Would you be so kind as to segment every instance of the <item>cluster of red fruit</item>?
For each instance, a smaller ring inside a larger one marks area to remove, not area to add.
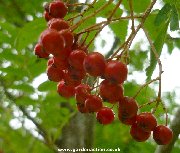
[[[122,62],[113,60],[107,61],[102,54],[96,52],[88,53],[87,49],[77,43],[74,39],[74,35],[70,28],[70,24],[62,18],[68,13],[68,9],[65,3],[59,0],[55,0],[45,6],[45,11],[44,16],[48,23],[48,28],[41,33],[39,41],[36,45],[34,50],[36,55],[40,58],[49,58],[47,65],[47,74],[50,81],[58,82],[57,87],[57,91],[62,97],[69,98],[75,96],[78,110],[82,113],[91,113],[96,112],[96,119],[102,124],[110,124],[114,119],[114,113],[112,109],[102,105],[104,101],[114,104],[119,103],[118,112],[119,120],[123,123],[131,126],[130,133],[135,140],[140,141],[144,141],[148,139],[153,130],[153,137],[158,144],[165,144],[169,143],[172,137],[172,131],[164,125],[157,126],[156,118],[150,113],[142,113],[137,116],[138,106],[134,98],[124,97],[122,85],[127,78],[128,70],[126,65]],[[104,79],[97,88],[98,88],[99,94],[93,94],[93,89],[87,84],[83,83],[84,78],[90,76],[95,78],[99,77]]]

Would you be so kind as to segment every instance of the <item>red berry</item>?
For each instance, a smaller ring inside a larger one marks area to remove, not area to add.
[[[87,99],[90,94],[91,90],[90,86],[86,84],[81,84],[76,87],[75,88],[75,96],[77,103],[84,104],[86,99]]]
[[[48,55],[43,49],[42,46],[38,43],[37,43],[34,49],[35,55],[39,57],[40,58],[48,58],[49,57],[49,53]]]
[[[56,82],[58,82],[62,80],[64,76],[64,72],[60,69],[54,66],[55,65],[51,65],[47,67],[47,75],[49,80]]]
[[[46,52],[50,54],[57,55],[61,52],[60,51],[64,49],[65,42],[63,37],[55,30],[51,29],[47,29],[41,33],[40,39],[40,43],[43,47]]]
[[[134,139],[139,142],[141,142],[145,141],[150,137],[151,133],[152,132],[146,132],[142,130],[142,129],[137,126],[137,124],[134,124],[131,126],[130,133],[133,138]]]
[[[145,112],[147,113],[142,113],[138,115],[137,115],[136,119],[137,123],[137,126],[143,130],[144,131],[148,132],[153,131],[153,129],[157,126],[157,122],[155,116],[151,113]]]
[[[119,101],[117,100],[120,100],[123,96],[123,87],[119,84],[113,84],[110,82],[106,80],[102,81],[99,88],[100,92],[99,91],[100,95],[104,101],[109,101],[107,102],[114,103]]]
[[[95,112],[99,111],[102,107],[103,106],[101,98],[97,97],[99,96],[93,95],[91,95],[86,99],[85,103],[85,107],[89,110],[87,111],[89,112],[92,113],[90,112]]]
[[[130,118],[123,118],[122,114],[120,113],[118,113],[118,117],[121,122],[126,125],[133,125],[136,121],[136,115]]]
[[[121,62],[117,61],[111,61],[109,62],[108,62],[106,66],[104,75],[106,79],[113,83],[117,83],[121,84],[122,83],[127,79],[127,75],[128,71],[127,66]]]
[[[67,7],[64,2],[60,1],[54,1],[50,3],[49,7],[49,11],[50,15],[54,17],[55,18],[62,18],[66,15],[68,10]]]
[[[114,114],[113,110],[107,107],[104,107],[100,109],[96,114],[96,118],[99,122],[100,123],[105,125],[108,124],[112,123],[114,119]]]
[[[55,56],[58,58],[62,60],[68,60],[68,58],[70,54],[72,51],[73,50],[69,47],[70,48],[66,48],[60,51],[61,52],[57,55]],[[68,64],[68,61],[67,62]]]
[[[85,56],[86,58],[86,53],[84,51],[80,50],[73,50],[75,51],[71,52],[70,57],[69,55],[68,61],[71,66],[76,69],[83,69],[83,63]]]
[[[44,13],[44,17],[47,22],[52,19],[52,17],[46,10]]]
[[[123,98],[119,101],[119,107],[118,111],[119,115],[121,115],[123,120],[124,119],[130,118],[136,115],[138,110],[138,106],[136,101],[134,101],[136,100],[130,97],[125,97]]]
[[[73,45],[74,39],[73,33],[68,29],[63,29],[65,30],[62,30],[59,32],[62,37],[64,38],[65,42],[65,47],[71,47]]]
[[[64,70],[68,68],[69,66],[68,62],[66,61],[68,60],[62,60],[62,59],[57,57],[53,57],[53,64],[58,68],[62,70]]]
[[[57,86],[57,92],[62,96],[66,98],[69,98],[74,96],[75,92],[74,86],[72,86],[66,85],[64,81],[60,81]]]
[[[65,29],[68,29],[69,27],[69,26],[68,22],[62,19],[56,18],[51,19],[48,23],[48,25],[50,29],[54,29],[58,31]]]
[[[87,56],[85,58],[83,64],[85,71],[91,75],[95,77],[98,76],[100,76],[104,74],[104,71],[106,63],[105,59],[103,55],[97,52],[92,52],[94,53],[91,53]]]
[[[67,85],[79,86],[77,85],[81,84],[82,79],[85,75],[84,72],[78,71],[74,69],[69,69],[69,70],[65,72],[64,79]]]
[[[172,130],[167,127],[163,125],[160,125],[156,127],[153,131],[153,138],[156,142],[158,145],[165,145],[170,143],[173,137],[173,133]]]

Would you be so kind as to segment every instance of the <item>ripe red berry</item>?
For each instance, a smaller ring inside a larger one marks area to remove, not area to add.
[[[105,125],[108,124],[112,123],[114,119],[114,114],[113,110],[107,107],[104,107],[100,109],[96,114],[96,118],[99,122],[100,123]]]
[[[86,84],[81,84],[76,87],[75,88],[75,96],[77,103],[82,104],[84,104],[86,99],[87,99],[90,94],[91,90],[90,86]]]
[[[63,37],[55,30],[53,29],[47,29],[41,33],[40,39],[40,43],[43,47],[46,52],[50,54],[57,55],[59,54],[61,50],[63,50],[65,46],[65,42]]]
[[[64,2],[60,1],[54,1],[50,3],[49,7],[49,11],[50,15],[54,17],[55,18],[62,18],[66,15],[68,10],[67,7]]]
[[[48,58],[49,56],[49,54],[44,51],[42,47],[39,43],[37,43],[34,49],[34,51],[35,55],[39,57],[40,58]]]
[[[121,122],[126,125],[133,125],[136,121],[136,115],[130,118],[123,118],[122,114],[120,113],[118,113],[118,117]]]
[[[82,71],[83,67],[83,63],[85,56],[86,58],[86,53],[84,51],[80,50],[75,50],[73,51],[72,51],[68,59],[69,64],[74,68],[77,69],[81,69]]]
[[[121,117],[122,115],[122,119],[125,119],[130,118],[136,115],[138,110],[138,106],[136,101],[134,101],[136,100],[130,97],[126,97],[122,98],[119,102],[119,107],[118,112]]]
[[[69,98],[74,96],[75,92],[74,86],[72,86],[66,85],[64,81],[60,81],[57,86],[57,91],[59,94],[60,95],[66,98]]]
[[[104,71],[106,63],[105,59],[103,55],[97,52],[92,52],[94,53],[91,53],[85,57],[83,64],[85,71],[91,75],[97,77],[95,76],[100,76],[104,74]]]
[[[61,52],[57,55],[55,56],[58,58],[62,60],[66,60],[68,63],[68,58],[70,54],[72,51],[73,50],[69,47],[70,48],[66,48],[60,51]]]
[[[137,124],[134,124],[131,126],[130,133],[134,140],[137,140],[135,141],[141,142],[145,141],[150,137],[151,133],[152,132],[146,132],[142,130],[142,129],[137,126]]]
[[[51,65],[47,67],[47,75],[49,80],[56,82],[58,82],[62,80],[64,76],[64,72],[60,69],[54,66],[55,65]]]
[[[58,68],[62,70],[64,70],[68,68],[69,66],[68,62],[66,61],[68,60],[62,60],[62,59],[57,57],[53,57],[53,64]]]
[[[158,145],[165,145],[170,143],[173,137],[173,133],[171,129],[163,125],[160,125],[156,127],[153,131],[153,138]]]
[[[128,70],[126,65],[119,61],[111,61],[106,64],[105,71],[104,75],[106,79],[113,83],[118,83],[120,84],[124,82],[127,78],[127,76]]]
[[[74,39],[73,33],[68,29],[64,29],[64,30],[59,31],[60,35],[64,38],[65,42],[65,47],[71,47],[73,45]]]
[[[109,101],[107,102],[113,103],[118,102],[122,97],[123,99],[123,87],[119,84],[113,84],[107,80],[105,80],[101,82],[99,89],[100,91],[99,90],[100,95],[104,101]]]
[[[148,132],[153,131],[153,129],[157,126],[157,122],[155,117],[152,113],[146,112],[144,113],[142,113],[138,115],[137,116],[136,118],[137,126],[140,128],[144,131]]]
[[[72,69],[68,69],[70,70],[66,70],[64,75],[64,79],[67,85],[79,86],[77,85],[81,84],[82,78],[83,78],[85,74],[79,71],[74,70]]]
[[[101,98],[97,97],[99,96],[93,95],[91,95],[86,99],[85,103],[85,107],[89,110],[87,111],[89,112],[92,113],[90,112],[95,112],[99,111],[102,107],[103,106]]]
[[[50,29],[54,29],[58,31],[65,29],[68,29],[70,27],[67,21],[66,21],[62,19],[56,18],[51,19],[48,23],[48,25]]]

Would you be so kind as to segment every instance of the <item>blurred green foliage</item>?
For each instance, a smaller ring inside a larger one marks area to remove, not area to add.
[[[41,134],[35,126],[32,122],[32,119],[42,127],[47,133],[47,138],[51,137],[54,142],[61,134],[63,126],[68,122],[72,115],[76,112],[74,99],[67,100],[59,96],[56,92],[56,84],[49,81],[42,82],[37,88],[33,86],[33,81],[46,71],[46,64],[47,60],[43,59],[37,59],[33,53],[33,45],[37,42],[39,34],[45,29],[46,23],[42,17],[43,7],[42,7],[44,0],[0,0],[0,86],[0,149],[7,153],[52,153],[53,151],[43,143]],[[122,153],[152,153],[157,145],[150,140],[144,143],[137,143],[129,136],[129,127],[121,124],[116,115],[116,119],[112,125],[105,126],[95,123],[94,147],[101,148],[110,148],[115,149],[119,147]],[[161,52],[164,42],[168,47],[170,53],[172,53],[174,47],[180,48],[180,38],[173,38],[168,33],[166,37],[167,25],[166,18],[167,14],[162,11],[157,10],[152,12],[148,18],[144,26],[148,31],[159,53]],[[144,72],[145,68],[142,64],[146,62],[149,52],[144,50],[140,48],[133,48],[130,52],[130,64],[134,71]],[[123,21],[114,22],[109,26],[114,33],[114,37],[118,37],[123,44],[128,32],[128,20],[121,20]],[[180,9],[179,1],[165,0],[163,4],[170,4],[173,8],[171,12],[171,30],[177,30],[177,22]],[[96,22],[97,17],[107,18],[109,11],[113,9],[115,5],[113,2],[108,8],[99,13],[96,17],[94,16],[80,26],[77,30],[78,31],[88,27]],[[150,99],[156,96],[155,90],[148,87],[141,92],[137,98],[139,105],[145,103]],[[126,96],[133,96],[140,87],[136,82],[134,77],[134,80],[126,83],[124,87]],[[151,0],[142,0],[137,2],[133,0],[135,13],[143,13],[149,4]],[[178,106],[174,100],[175,94],[166,93],[163,98],[168,102],[170,115],[173,115],[173,109]],[[123,9],[118,9],[116,17],[120,17],[124,11],[128,16],[130,13],[127,0],[123,0]],[[152,56],[148,76],[150,78],[156,66],[156,61]],[[89,15],[103,4],[106,0],[99,0],[93,9],[92,9],[84,15]],[[176,145],[172,153],[180,153],[180,148]],[[152,105],[141,109],[141,111],[151,111]],[[91,33],[87,40],[88,43],[93,37],[94,33]],[[158,109],[157,116],[161,116],[163,111]],[[28,116],[22,112],[21,108],[25,108],[27,112]],[[69,103],[69,108],[65,107],[62,103]],[[68,17],[72,17],[76,12],[68,14]],[[159,122],[164,122],[162,118],[158,118]],[[117,109],[114,105],[114,110],[117,115]],[[90,50],[94,50],[94,45],[92,45]],[[31,125],[34,125],[31,129],[27,127]],[[165,29],[161,28],[165,25]],[[11,92],[11,95],[6,94]],[[177,144],[180,144],[179,139]]]

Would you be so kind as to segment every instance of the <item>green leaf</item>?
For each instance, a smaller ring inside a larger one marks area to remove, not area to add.
[[[172,9],[170,21],[170,30],[173,31],[180,29],[179,28],[179,19],[177,10],[175,5],[172,5]]]
[[[25,25],[24,27],[19,30],[16,38],[14,43],[15,47],[17,50],[21,50],[25,48],[30,44],[37,41],[38,38],[41,32],[46,28],[46,24],[44,19],[43,18],[39,18],[34,20],[33,21],[26,24]]]
[[[57,83],[52,82],[48,80],[49,81],[44,82],[38,86],[38,90],[41,91],[45,91],[56,90],[56,87]]]
[[[156,17],[154,24],[157,26],[161,25],[161,24],[166,22],[168,20],[170,11],[171,11],[171,6],[168,2],[167,4],[165,4],[161,10],[159,12]]]
[[[14,89],[20,90],[24,92],[33,93],[34,92],[34,88],[30,85],[26,83],[22,83],[24,84],[14,85],[13,85],[9,88]]]
[[[166,38],[168,26],[169,24],[169,22],[167,22],[162,28],[155,41],[154,44],[157,54],[160,56],[162,51],[163,46]],[[154,54],[152,50],[151,49],[150,56],[150,64],[148,68],[146,68],[146,72],[147,80],[148,81],[150,80],[153,73],[155,69],[157,63],[157,59],[156,59]]]
[[[127,33],[128,25],[128,21],[124,20],[120,20],[115,22],[114,22],[110,24],[110,27],[113,31],[115,35],[119,38],[120,38],[121,43],[122,42],[125,40]]]

